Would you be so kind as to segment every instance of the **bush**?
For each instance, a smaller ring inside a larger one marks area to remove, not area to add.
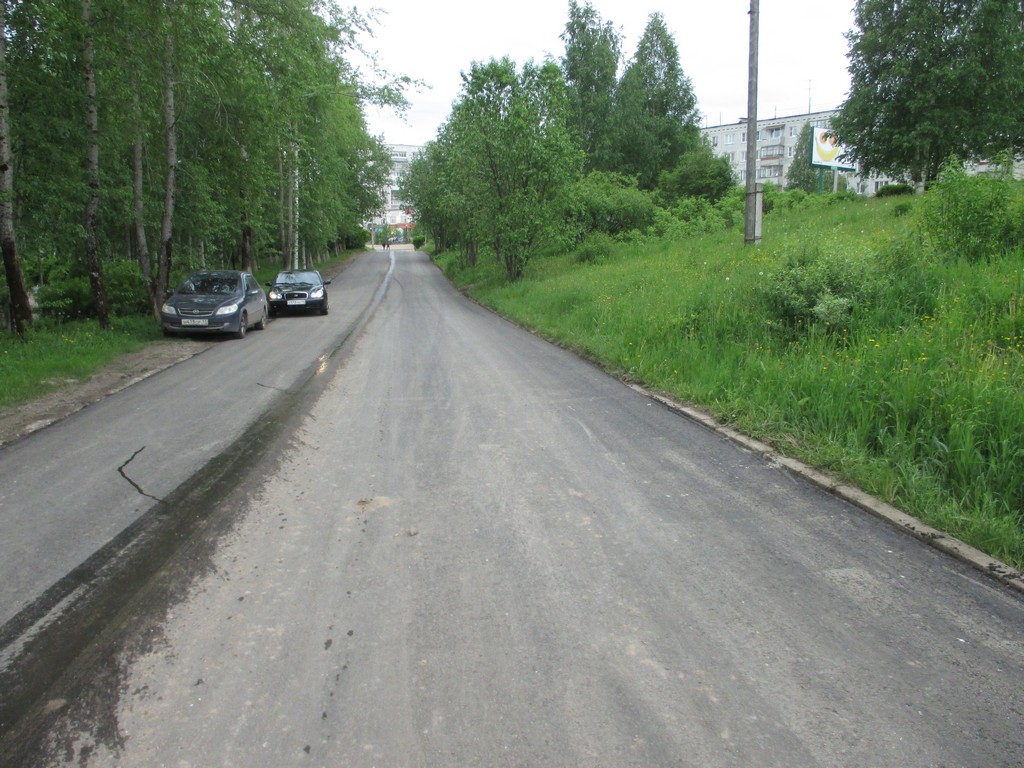
[[[783,267],[769,277],[761,292],[761,299],[774,319],[790,330],[823,325],[831,332],[849,329],[854,308],[872,302],[881,285],[875,260],[862,254],[832,246],[831,250],[823,252],[816,246],[788,256]]]
[[[664,236],[670,239],[677,239],[694,235],[721,231],[727,228],[727,220],[722,211],[703,198],[697,197],[687,197],[680,199],[672,212],[673,217],[670,224],[665,228]]]
[[[962,258],[969,262],[976,262],[1019,247],[1024,236],[1022,185],[1008,176],[968,175],[961,166],[950,164],[924,197],[921,207],[925,236],[939,252],[951,258]]]
[[[426,237],[422,235],[415,235],[412,240],[413,246],[416,250],[421,250],[426,242]]]
[[[635,179],[615,174],[594,171],[577,183],[572,191],[568,219],[577,241],[581,241],[589,232],[603,232],[614,236],[634,230],[645,231],[654,224],[657,208],[650,193],[637,189]]]
[[[908,184],[887,184],[879,189],[875,194],[875,197],[880,198],[910,195],[914,195],[914,188]]]
[[[615,242],[608,234],[601,232],[591,232],[577,248],[573,254],[573,260],[579,263],[598,263],[605,260],[613,251],[615,247]]]
[[[92,288],[83,266],[55,262],[50,266],[46,283],[39,287],[37,298],[37,305],[41,315],[66,320],[93,318],[97,316]],[[146,315],[150,310],[147,287],[138,264],[133,261],[120,259],[103,263],[103,277],[111,314],[117,316]]]
[[[896,218],[900,218],[909,214],[913,209],[913,204],[908,201],[901,201],[894,206],[892,210],[892,215]]]

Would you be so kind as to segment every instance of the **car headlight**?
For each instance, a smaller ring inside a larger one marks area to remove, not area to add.
[[[281,292],[275,289],[271,289],[268,294],[268,298],[271,300],[279,300],[281,297]]]
[[[310,298],[317,299],[322,298],[324,294],[324,290],[323,286],[314,288],[310,292]]]
[[[239,305],[237,302],[232,304],[223,306],[217,309],[215,314],[218,316],[234,314],[238,311]]]
[[[168,303],[164,303],[161,308],[161,312],[165,314],[174,315],[178,315],[177,311],[175,307]]]

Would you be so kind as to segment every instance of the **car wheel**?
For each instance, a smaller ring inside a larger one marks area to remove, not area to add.
[[[243,311],[240,318],[239,323],[239,327],[235,334],[235,338],[239,339],[243,339],[246,335],[247,327],[248,322],[247,313]]]
[[[266,309],[263,315],[259,321],[253,325],[255,330],[261,331],[265,329],[266,325],[267,314]]]
[[[327,315],[329,312],[329,307],[327,302],[325,301],[321,307],[320,310],[320,314],[323,315]]]

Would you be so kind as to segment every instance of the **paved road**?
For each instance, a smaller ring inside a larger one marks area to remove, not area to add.
[[[125,632],[65,689],[51,693],[52,728],[33,765],[130,766],[901,766],[1020,766],[1024,755],[1024,601],[1015,593],[683,418],[575,358],[480,309],[454,292],[422,254],[397,251],[395,279],[362,334],[334,361],[301,424],[279,440],[253,480],[218,500],[233,524],[162,572],[158,583],[126,611]]]
[[[322,356],[334,350],[354,326],[388,271],[388,259],[379,254],[352,264],[331,291],[331,315],[275,320],[264,332],[254,331],[241,341],[224,339],[202,354],[120,392],[47,429],[0,448],[0,524],[4,532],[0,553],[0,626],[9,622],[48,588],[86,560],[234,442],[276,400],[309,376]]]

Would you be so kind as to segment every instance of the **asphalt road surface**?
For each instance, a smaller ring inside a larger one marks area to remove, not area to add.
[[[1024,600],[1015,592],[815,487],[465,300],[419,252],[394,251],[395,268],[382,301],[275,421],[279,431],[262,436],[268,450],[209,499],[208,528],[161,569],[37,707],[48,723],[44,737],[18,759],[38,766],[759,766],[981,766],[1024,766]],[[332,289],[351,281],[365,308],[385,266],[379,253],[358,259]],[[278,321],[259,338],[265,384],[292,350],[269,343]],[[345,335],[332,293],[331,324],[308,325],[312,333]],[[248,401],[258,388],[221,380],[230,397]],[[183,367],[200,380],[212,355],[205,353]],[[220,444],[195,429],[194,440],[212,455]],[[174,444],[155,427],[145,446]],[[147,476],[154,497],[171,492]]]

